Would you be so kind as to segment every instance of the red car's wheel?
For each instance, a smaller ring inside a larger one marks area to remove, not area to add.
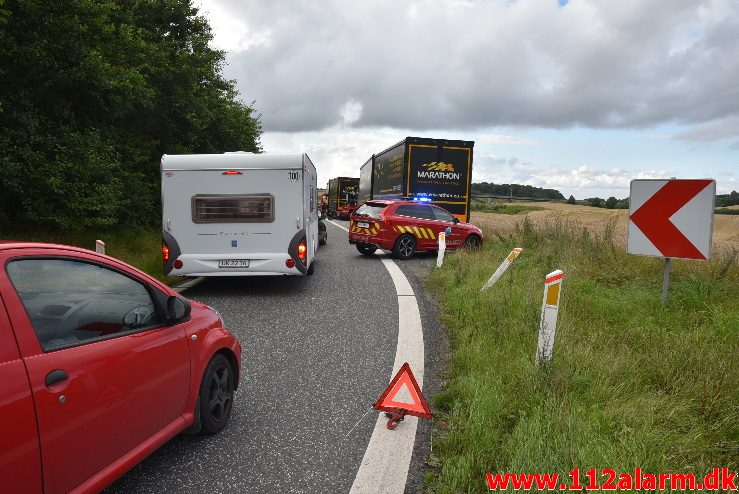
[[[359,252],[363,255],[368,256],[374,254],[374,252],[378,249],[375,247],[364,244],[357,244],[356,247]]]
[[[220,432],[227,424],[232,410],[234,389],[235,389],[234,374],[231,364],[223,354],[217,354],[211,360],[206,368],[200,388],[200,417],[202,426],[201,433],[211,435]]]
[[[394,256],[399,259],[404,260],[410,259],[415,251],[416,243],[415,236],[408,234],[404,234],[399,237],[396,241],[393,251]]]
[[[466,238],[464,243],[464,247],[470,250],[475,250],[479,249],[481,245],[481,241],[480,239],[477,235],[471,234]]]

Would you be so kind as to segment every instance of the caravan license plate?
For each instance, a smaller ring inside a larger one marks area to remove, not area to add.
[[[357,225],[358,228],[369,228],[369,223],[365,222],[358,222]]]
[[[249,259],[230,259],[228,260],[218,260],[218,268],[249,268]]]

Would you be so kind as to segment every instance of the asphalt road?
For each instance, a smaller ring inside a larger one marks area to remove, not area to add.
[[[393,283],[378,258],[362,257],[348,242],[344,231],[328,223],[328,244],[319,248],[313,277],[278,277],[210,278],[183,293],[188,297],[210,305],[220,311],[227,326],[240,338],[244,348],[241,384],[236,394],[230,425],[220,434],[212,437],[179,436],[168,443],[105,491],[110,493],[321,492],[349,492],[372,432],[377,412],[364,416],[389,381],[396,346],[398,309]],[[432,262],[429,255],[401,264],[418,296],[426,343],[426,394],[436,391],[440,380],[434,371],[443,348],[443,336],[438,328],[432,302],[425,293],[422,282]],[[406,492],[417,492],[421,486],[423,466],[430,443],[430,422],[424,420],[419,427]]]

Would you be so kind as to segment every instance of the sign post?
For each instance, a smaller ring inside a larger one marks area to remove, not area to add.
[[[665,258],[665,266],[663,282],[662,297],[662,303],[663,307],[666,306],[668,299],[668,295],[669,283],[671,268],[671,258]]]
[[[99,239],[95,241],[96,245],[95,250],[97,253],[105,254],[105,244],[101,239],[100,241]]]
[[[715,179],[671,179],[647,180],[631,180],[627,250],[628,254],[659,257],[665,258],[665,271],[663,283],[662,300],[663,306],[667,305],[671,259],[707,260],[711,258],[713,219],[716,188]]]
[[[440,232],[438,236],[438,240],[437,263],[437,268],[442,267],[445,250],[446,241],[445,240],[446,236],[445,232]]]
[[[500,277],[504,274],[523,250],[522,248],[514,248],[511,252],[501,264],[498,268],[480,290],[483,291],[487,289],[497,282]]]
[[[564,276],[562,270],[557,270],[548,274],[545,279],[545,284],[537,348],[536,361],[537,365],[547,365],[551,363],[553,348],[555,337],[562,281]]]

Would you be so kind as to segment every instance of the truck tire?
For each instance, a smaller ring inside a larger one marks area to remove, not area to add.
[[[357,244],[356,247],[359,252],[363,255],[368,256],[373,255],[377,248],[373,246],[371,246],[364,244]]]
[[[414,236],[409,234],[404,234],[397,239],[392,252],[395,257],[401,260],[405,260],[410,259],[415,251],[416,244],[416,240]]]

